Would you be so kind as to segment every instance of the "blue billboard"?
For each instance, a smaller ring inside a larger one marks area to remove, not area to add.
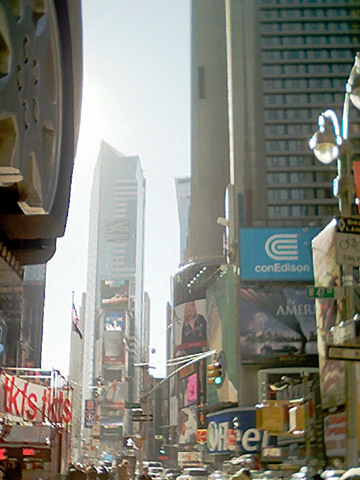
[[[242,280],[277,281],[308,281],[313,280],[313,271],[311,241],[322,229],[313,227],[311,228],[292,227],[294,228],[270,228],[266,229],[258,228],[250,228],[240,229],[240,276]]]
[[[237,454],[254,453],[260,453],[262,448],[275,443],[275,437],[269,436],[268,432],[260,430],[256,428],[256,411],[255,407],[247,407],[243,408],[233,408],[207,415],[207,420],[208,424],[207,431],[207,447],[210,454],[225,454],[237,452]]]

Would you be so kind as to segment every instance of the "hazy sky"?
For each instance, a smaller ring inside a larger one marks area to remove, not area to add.
[[[71,292],[75,290],[75,304],[79,306],[82,292],[86,289],[89,208],[92,178],[101,138],[126,155],[139,155],[147,184],[145,254],[145,288],[151,298],[151,345],[157,349],[157,354],[152,357],[152,363],[158,367],[157,374],[163,374],[165,345],[165,321],[166,303],[170,298],[170,276],[176,271],[179,261],[179,232],[174,177],[189,175],[190,166],[189,154],[190,122],[190,19],[189,0],[83,0],[84,81],[80,135],[75,163],[69,215],[65,237],[58,241],[55,256],[48,264],[46,293],[43,353],[43,368],[55,367],[67,375],[71,329]]]

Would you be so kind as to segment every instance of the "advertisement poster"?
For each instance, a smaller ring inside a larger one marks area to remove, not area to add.
[[[340,313],[338,306],[337,301],[333,299],[316,299],[316,317],[318,337],[318,348],[321,394],[323,408],[329,408],[340,405],[345,404],[345,367],[344,362],[326,359],[326,345],[330,340],[330,330],[338,321],[337,317]],[[315,285],[324,286],[338,286],[340,271],[335,259],[335,241],[336,223],[332,221],[318,236],[314,238],[312,245],[314,265],[314,281]]]
[[[300,227],[286,228],[283,227],[266,229],[262,228],[248,228],[240,229],[240,275],[242,280],[279,281],[302,281],[307,280],[312,281],[313,277],[313,270],[311,250],[310,246],[312,240],[319,232],[321,228],[298,228]]]
[[[101,282],[101,305],[102,309],[106,310],[117,311],[123,311],[129,308],[129,281],[121,281],[105,280]]]
[[[239,294],[240,327],[241,335],[240,339],[241,347],[241,354],[244,361],[261,363],[285,356],[290,363],[292,359],[296,362],[310,355],[317,356],[316,322],[315,313],[315,300],[307,298],[306,289],[283,288],[270,290],[256,289],[240,289]]]
[[[207,344],[207,332],[206,309],[206,300],[198,300],[179,305],[174,310],[174,340],[176,356],[179,356],[203,351]]]
[[[197,403],[197,398],[198,394],[197,389],[198,380],[196,372],[188,377],[187,378],[187,404],[190,405],[196,403]]]
[[[106,365],[121,366],[125,364],[125,346],[124,335],[122,330],[104,330],[103,335],[103,364]]]
[[[223,365],[223,381],[220,387],[211,385],[207,385],[207,402],[237,402],[237,392],[236,387],[237,383],[236,352],[236,333],[234,298],[234,285],[233,270],[229,266],[228,269],[223,271],[223,275],[214,282],[207,290],[207,295],[208,343],[209,350],[215,350],[222,353]]]
[[[178,441],[179,444],[196,444],[197,426],[197,405],[187,407],[183,408],[179,411],[178,426],[179,430]]]
[[[86,400],[85,401],[85,410],[84,427],[87,428],[92,428],[94,420],[95,414],[95,405],[93,400],[92,399],[88,399]]]
[[[260,453],[261,449],[275,443],[275,437],[270,437],[266,431],[262,431],[256,428],[256,407],[246,407],[244,408],[233,408],[210,414],[208,414],[207,443],[207,447],[210,454],[228,454],[236,451],[240,454]]]
[[[125,409],[125,401],[127,398],[127,382],[122,382],[116,379],[102,387],[100,403],[102,410],[103,408],[113,410]]]
[[[111,312],[106,312],[104,316],[104,330],[121,330],[125,333],[126,317],[126,312],[124,311],[109,311]]]

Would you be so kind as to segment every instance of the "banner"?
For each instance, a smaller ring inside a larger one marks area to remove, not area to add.
[[[0,379],[0,413],[13,415],[27,421],[38,423],[46,423],[50,422],[62,424],[67,424],[71,421],[72,415],[70,396],[70,390],[55,389],[48,386],[34,383],[6,373],[2,373]]]
[[[94,400],[90,399],[86,399],[88,400],[85,400],[85,410],[84,427],[87,428],[92,428],[94,420],[95,414],[95,405]]]
[[[316,320],[315,315],[315,303],[313,299],[308,299],[304,288],[298,289],[290,288],[274,289],[269,290],[257,289],[239,289],[239,296],[240,328],[241,333],[240,340],[242,358],[244,362],[249,361],[259,363],[272,363],[280,358],[289,363],[293,362],[306,361],[309,355],[317,356]]]

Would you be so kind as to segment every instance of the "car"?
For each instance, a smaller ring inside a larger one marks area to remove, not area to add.
[[[173,480],[177,479],[177,477],[181,475],[181,469],[177,468],[169,468],[164,471],[165,480]]]
[[[183,473],[179,476],[178,475],[177,480],[203,480],[208,477],[208,471],[206,468],[198,467],[189,467],[183,469]]]
[[[341,477],[345,472],[345,470],[341,470],[330,469],[326,470],[321,473],[321,477],[325,480],[335,480]]]
[[[151,466],[153,467],[149,467],[149,472],[148,472],[151,478],[163,480],[164,476],[164,469],[163,467],[159,467]]]
[[[228,474],[223,472],[219,470],[217,470],[215,471],[208,476],[209,480],[227,480],[229,479],[229,475]]]
[[[162,467],[162,466],[161,462],[157,461],[147,461],[149,462],[143,462],[144,467],[145,465],[145,463],[148,468],[155,467]]]

